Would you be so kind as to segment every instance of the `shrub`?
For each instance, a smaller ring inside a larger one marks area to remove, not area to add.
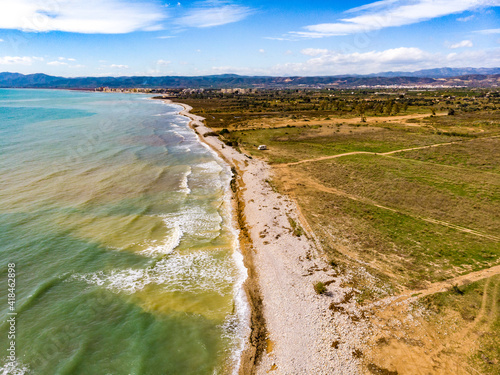
[[[304,234],[304,230],[302,228],[296,221],[289,217],[288,216],[288,220],[292,229],[294,235],[298,237],[302,236]],[[274,188],[272,189],[276,191]]]
[[[324,283],[322,282],[318,282],[314,284],[314,289],[317,294],[324,294],[326,291],[326,287]]]
[[[234,140],[232,140],[222,139],[223,142],[228,146],[233,147],[237,147],[238,145],[238,141]]]
[[[456,283],[454,286],[453,284],[452,290],[455,294],[462,295],[464,295],[465,292],[459,288],[459,287]]]

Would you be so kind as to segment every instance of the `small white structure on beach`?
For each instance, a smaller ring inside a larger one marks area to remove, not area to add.
[[[258,150],[267,150],[267,146],[265,145],[259,145],[258,148]]]

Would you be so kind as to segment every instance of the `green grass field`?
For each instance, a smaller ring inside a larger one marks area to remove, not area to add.
[[[399,157],[422,161],[423,162],[474,169],[490,172],[500,173],[500,163],[498,163],[498,155],[500,148],[500,138],[479,138],[466,143],[450,145],[430,149],[406,152],[396,155]]]
[[[323,127],[307,127],[251,130],[231,132],[229,138],[238,141],[251,155],[265,158],[272,163],[286,163],[325,156],[336,155],[349,152],[362,151],[380,153],[409,148],[426,146],[439,143],[445,143],[463,140],[469,138],[458,136],[440,135],[426,128],[412,128],[381,124],[377,126],[365,126],[347,125]],[[270,149],[264,152],[257,150],[257,145],[264,144]]]
[[[348,262],[352,259],[357,259],[381,273],[389,275],[393,285],[401,284],[408,288],[417,289],[424,287],[426,282],[442,281],[452,277],[492,266],[498,260],[500,253],[498,242],[458,231],[441,225],[429,223],[404,214],[386,210],[344,197],[306,189],[299,199],[302,209],[318,235],[323,238],[331,258],[338,262]]]
[[[361,199],[365,198],[376,203],[409,215],[433,219],[472,229],[491,235],[500,236],[500,174],[486,173],[481,170],[427,163],[394,157],[361,154],[291,166],[292,171],[296,169],[327,187],[338,189]]]

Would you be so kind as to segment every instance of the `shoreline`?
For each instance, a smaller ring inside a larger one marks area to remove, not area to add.
[[[178,113],[190,119],[189,125],[203,142],[213,149],[231,168],[234,174],[232,182],[234,219],[239,228],[240,248],[248,276],[243,286],[250,309],[250,334],[241,358],[238,374],[266,374],[270,372],[277,374],[361,374],[361,360],[359,353],[365,346],[368,327],[355,319],[360,313],[355,303],[348,301],[353,293],[353,288],[343,286],[347,276],[340,275],[324,260],[320,244],[316,242],[314,234],[293,198],[278,193],[270,184],[273,174],[271,167],[262,160],[253,159],[224,144],[218,137],[204,135],[213,131],[203,123],[204,118],[191,113],[192,107],[185,104],[162,99],[165,103],[180,105],[184,109]],[[350,306],[342,312],[331,311],[332,304],[348,302]],[[318,282],[326,283],[326,293],[320,295],[315,292],[313,285]],[[293,228],[298,224],[302,230],[299,235]]]
[[[243,260],[243,264],[246,270],[247,276],[243,283],[242,287],[250,313],[249,326],[250,332],[249,336],[244,338],[245,345],[241,354],[237,373],[243,375],[250,374],[254,374],[259,360],[262,354],[265,350],[267,334],[265,321],[263,316],[262,305],[262,298],[258,285],[257,275],[254,268],[252,241],[248,229],[244,213],[244,201],[241,192],[241,181],[239,168],[231,157],[238,155],[245,157],[233,150],[234,155],[228,155],[222,151],[226,146],[216,137],[205,138],[204,134],[211,132],[213,130],[205,126],[203,122],[204,118],[190,113],[192,108],[184,103],[174,102],[169,99],[160,99],[166,103],[178,105],[184,108],[178,114],[190,119],[189,126],[196,134],[201,142],[205,144],[221,158],[231,169],[233,173],[233,177],[231,181],[231,188],[232,192],[231,197],[233,224],[238,228],[238,235],[239,247]]]

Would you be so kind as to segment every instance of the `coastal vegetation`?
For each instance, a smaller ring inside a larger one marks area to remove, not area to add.
[[[314,288],[317,294],[324,294],[326,291],[327,290],[325,284],[322,282],[318,282],[314,284]]]
[[[314,234],[321,254],[326,257],[336,272],[350,275],[346,286],[353,288],[352,299],[364,310],[364,319],[374,327],[370,353],[362,353],[366,368],[370,373],[411,373],[417,357],[422,368],[437,371],[499,373],[500,343],[496,334],[499,328],[500,200],[500,96],[498,89],[456,89],[436,90],[381,89],[345,90],[269,90],[258,93],[235,94],[206,93],[186,96],[180,100],[194,107],[193,112],[206,118],[206,122],[227,145],[236,145],[246,156],[264,159],[274,167],[273,188],[295,199]],[[302,235],[303,229],[297,222],[289,223],[296,236]],[[313,286],[318,295],[325,292],[325,284],[319,283]],[[389,303],[402,298],[408,301],[407,305]],[[258,145],[267,145],[268,150],[258,150]]]

